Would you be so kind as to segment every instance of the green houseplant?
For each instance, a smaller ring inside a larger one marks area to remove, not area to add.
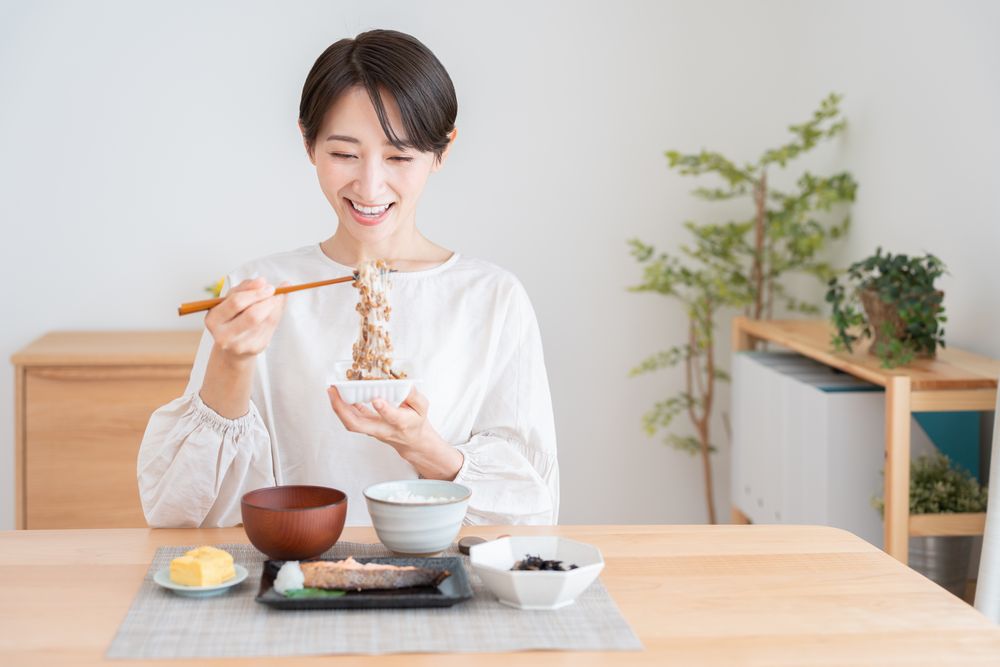
[[[977,479],[965,470],[954,467],[948,457],[941,453],[916,457],[911,463],[909,506],[911,514],[984,512],[986,510],[988,490],[979,483]],[[880,497],[875,497],[872,503],[880,513],[884,512],[884,500]]]
[[[917,457],[911,463],[909,506],[911,515],[943,513],[973,513],[986,511],[988,491],[971,473],[952,465],[948,457],[939,453]],[[973,540],[972,536],[926,536],[909,538],[909,566],[959,597],[964,595]],[[884,499],[876,496],[872,502],[880,514],[884,514]]]
[[[834,348],[852,351],[855,343],[864,338],[874,338],[870,351],[878,356],[884,367],[892,368],[909,363],[915,357],[933,357],[938,345],[944,346],[944,321],[943,292],[935,288],[934,281],[946,272],[944,264],[934,255],[911,257],[901,254],[883,253],[879,247],[874,254],[851,265],[844,276],[829,279],[826,300],[831,304],[833,325],[837,328],[833,338]]]
[[[755,162],[739,164],[718,153],[704,150],[696,153],[665,152],[670,167],[683,175],[716,177],[716,183],[693,190],[695,197],[711,202],[748,199],[747,218],[711,223],[684,222],[694,240],[674,253],[663,253],[635,238],[630,241],[632,254],[642,266],[642,281],[630,290],[657,293],[679,302],[687,319],[687,340],[648,357],[630,371],[630,376],[680,366],[684,372],[684,389],[654,404],[642,419],[645,430],[651,436],[666,430],[665,443],[701,458],[708,520],[716,524],[710,454],[715,450],[710,426],[718,389],[716,383],[729,379],[714,355],[716,325],[722,312],[741,308],[748,317],[758,319],[771,316],[776,303],[792,311],[816,313],[817,307],[790,294],[780,279],[790,272],[805,272],[826,281],[834,272],[819,256],[828,240],[839,238],[848,230],[849,216],[828,217],[837,206],[854,201],[857,184],[847,171],[823,177],[805,171],[796,179],[794,189],[782,190],[769,185],[768,175],[825,141],[840,135],[847,125],[840,113],[840,95],[829,94],[807,122],[789,127],[793,139],[784,145],[764,151]],[[675,418],[686,414],[693,432],[678,432],[672,428]]]

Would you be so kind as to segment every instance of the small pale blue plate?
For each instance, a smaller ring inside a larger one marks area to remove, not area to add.
[[[155,582],[162,587],[166,588],[181,596],[200,598],[221,595],[247,578],[248,572],[246,568],[238,564],[234,564],[235,576],[220,584],[212,586],[190,586],[174,583],[170,578],[170,570],[169,566],[162,568],[156,572],[153,578]]]

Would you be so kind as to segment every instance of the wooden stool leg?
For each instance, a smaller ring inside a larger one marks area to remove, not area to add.
[[[884,520],[884,535],[885,551],[905,565],[908,561],[910,464],[910,406],[911,384],[909,376],[893,376],[886,385],[885,433],[885,459],[884,492],[885,505]]]

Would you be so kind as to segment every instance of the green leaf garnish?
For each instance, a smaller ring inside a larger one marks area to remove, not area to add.
[[[331,590],[307,587],[305,588],[288,590],[284,593],[285,597],[298,599],[309,598],[337,598],[346,595],[346,591],[342,590]]]

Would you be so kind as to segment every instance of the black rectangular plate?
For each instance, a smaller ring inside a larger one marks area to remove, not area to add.
[[[427,586],[385,590],[348,591],[345,595],[333,598],[288,598],[273,590],[273,582],[284,561],[267,560],[264,564],[259,590],[256,601],[278,609],[304,610],[309,609],[348,609],[446,607],[471,598],[473,592],[461,558],[457,557],[419,558],[392,557],[369,557],[355,559],[361,563],[375,563],[402,566],[413,566],[436,570],[447,570],[452,574],[435,587]]]

